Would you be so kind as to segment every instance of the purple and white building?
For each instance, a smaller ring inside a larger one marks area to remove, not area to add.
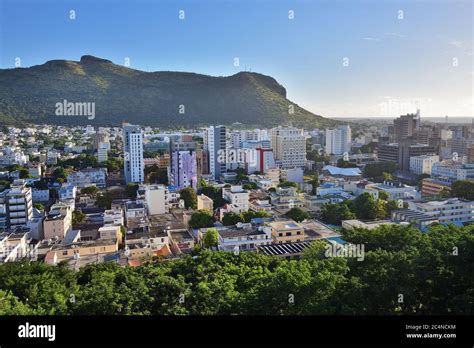
[[[195,151],[190,150],[188,151],[173,151],[171,157],[170,185],[175,186],[180,189],[191,186],[195,191],[197,188],[197,166],[196,155]]]

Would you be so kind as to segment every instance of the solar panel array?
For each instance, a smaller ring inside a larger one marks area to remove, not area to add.
[[[258,247],[259,251],[260,251],[267,255],[281,255],[298,254],[302,252],[303,250],[311,245],[311,241],[302,241],[304,242],[288,243],[276,244],[266,245]]]

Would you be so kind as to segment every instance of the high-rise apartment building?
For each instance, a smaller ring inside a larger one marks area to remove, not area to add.
[[[262,175],[266,173],[268,169],[272,169],[275,168],[275,162],[274,158],[273,151],[272,149],[263,148],[260,148],[256,149],[256,170],[260,172]]]
[[[107,143],[99,143],[99,146],[97,150],[97,154],[98,162],[101,163],[106,162],[108,159],[108,151],[109,147]]]
[[[127,183],[133,182],[140,183],[144,182],[144,172],[143,149],[143,134],[141,128],[138,126],[125,123],[123,125],[123,138],[124,160],[124,171],[125,179]]]
[[[282,168],[304,167],[306,162],[306,139],[301,130],[296,128],[279,126],[270,130],[270,139],[275,159],[279,162]]]
[[[195,191],[197,188],[197,170],[196,151],[174,151],[171,156],[171,165],[170,180],[170,184],[179,188],[180,189],[187,187],[192,187]]]
[[[351,130],[350,126],[346,125],[342,125],[334,129],[326,129],[326,154],[341,155],[347,153],[349,154],[351,150]]]
[[[17,226],[26,225],[33,217],[33,212],[32,189],[26,185],[26,181],[22,179],[16,179],[13,183],[10,189],[3,191],[0,200],[4,207],[3,211],[5,215],[6,225],[11,228]]]
[[[226,159],[225,153],[227,145],[227,131],[225,126],[212,126],[204,130],[204,150],[206,150],[208,154],[209,172],[218,181],[221,175],[226,171]]]
[[[395,137],[398,142],[404,139],[410,138],[415,136],[420,129],[420,111],[418,108],[416,114],[409,114],[400,116],[399,118],[394,120],[394,127]]]
[[[230,135],[231,143],[232,147],[236,149],[243,147],[242,143],[248,141],[257,141],[268,140],[268,135],[265,130],[255,129],[253,130],[234,130]]]

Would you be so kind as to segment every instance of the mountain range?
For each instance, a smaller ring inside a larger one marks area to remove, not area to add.
[[[213,124],[231,124],[237,122],[253,126],[266,126],[289,125],[312,128],[334,126],[342,122],[315,115],[286,98],[286,89],[272,77],[253,72],[241,72],[225,77],[216,77],[194,73],[165,71],[155,72],[146,72],[115,64],[109,60],[87,55],[81,57],[80,61],[60,60],[52,60],[43,64],[26,68],[0,69],[0,124],[49,123],[63,125],[79,125],[83,124],[108,125],[119,125],[124,121],[144,125],[160,127],[189,127]],[[94,117],[88,117],[77,115],[73,116],[58,112],[58,105],[68,103],[91,103],[94,107]]]

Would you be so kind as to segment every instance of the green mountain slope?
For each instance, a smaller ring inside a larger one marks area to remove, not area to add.
[[[0,122],[8,124],[22,122],[66,124],[85,124],[118,125],[124,120],[139,124],[155,126],[191,126],[211,124],[230,124],[236,122],[258,126],[269,126],[289,124],[307,127],[322,127],[338,125],[338,121],[324,118],[313,114],[286,99],[286,89],[271,77],[256,73],[242,72],[226,77],[214,77],[192,73],[176,72],[146,72],[132,69],[114,64],[110,61],[90,56],[83,56],[79,62],[62,60],[49,61],[44,64],[27,68],[0,69]],[[84,116],[56,116],[56,103],[64,101],[72,102],[95,102],[95,119],[91,120]],[[293,105],[294,113],[290,113],[290,105]]]

